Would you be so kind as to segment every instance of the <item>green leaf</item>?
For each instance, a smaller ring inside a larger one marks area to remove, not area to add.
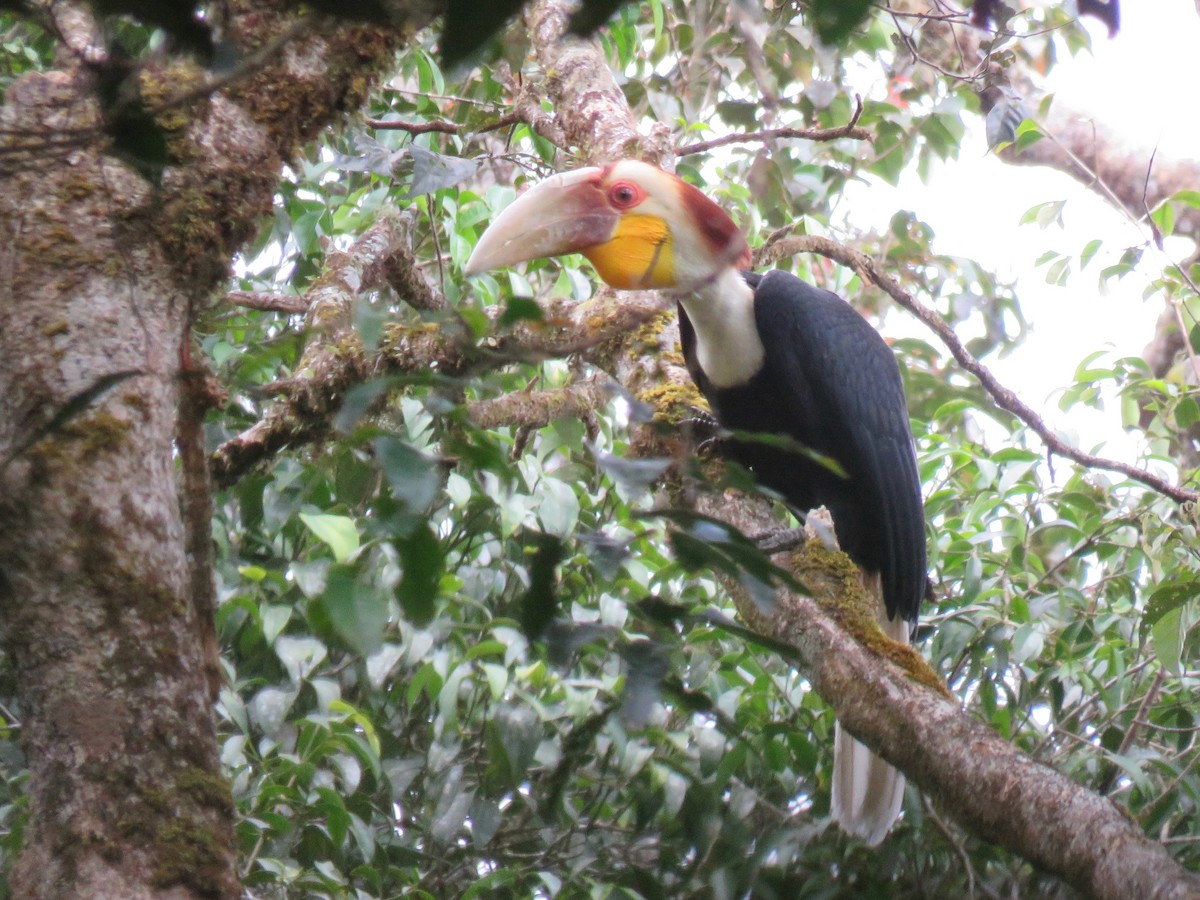
[[[414,513],[424,513],[441,491],[441,475],[435,460],[423,454],[405,442],[391,436],[382,436],[373,441],[375,455],[392,489],[393,496]]]
[[[395,386],[394,379],[372,379],[353,386],[346,392],[341,405],[333,420],[334,427],[345,435],[351,433],[363,418],[388,390]]]
[[[1062,256],[1049,266],[1046,275],[1046,282],[1049,284],[1064,285],[1067,281],[1070,274],[1070,257]]]
[[[1150,628],[1150,640],[1157,656],[1166,670],[1177,677],[1181,675],[1181,660],[1183,640],[1183,629],[1182,625],[1183,607],[1179,606],[1167,611],[1156,620]]]
[[[1174,413],[1177,426],[1181,429],[1189,429],[1200,421],[1200,404],[1195,396],[1184,396],[1175,407]]]
[[[291,617],[293,609],[292,605],[263,603],[260,611],[264,641],[272,645],[282,632]]]
[[[538,508],[538,517],[543,530],[565,540],[571,536],[578,522],[581,510],[579,501],[572,487],[560,479],[552,477],[544,477],[539,484],[539,492],[542,498]]]
[[[874,144],[875,157],[869,165],[869,170],[878,175],[890,184],[897,185],[906,165],[905,152],[902,145],[905,138],[903,131],[895,123],[884,121],[877,127],[877,136]]]
[[[757,122],[760,109],[759,104],[741,100],[727,100],[718,103],[716,107],[717,115],[730,126],[743,128],[747,130],[754,128]]]
[[[827,44],[838,45],[846,41],[852,31],[866,19],[871,7],[871,0],[811,0],[810,6],[813,23],[822,41]]]
[[[295,218],[292,224],[292,234],[301,255],[307,256],[313,253],[317,248],[318,227],[321,219],[324,214],[324,210],[310,210]]]
[[[432,620],[440,581],[444,571],[445,557],[441,544],[427,524],[421,524],[402,540],[395,542],[400,555],[403,575],[396,587],[396,597],[409,620],[420,626]]]
[[[358,581],[352,568],[339,565],[331,570],[326,589],[321,599],[321,603],[336,633],[362,656],[367,656],[379,650],[382,645],[388,618],[388,601],[370,586]]]
[[[670,669],[670,657],[662,644],[648,640],[638,640],[627,645],[621,650],[626,669],[625,683],[621,695],[620,717],[627,727],[634,729],[645,728],[650,722],[655,704],[661,699],[663,679]]]
[[[359,134],[354,137],[354,148],[357,152],[352,155],[335,152],[333,158],[334,166],[345,172],[355,172],[372,173],[383,178],[391,178],[396,161],[404,151],[394,151],[367,134]],[[389,115],[384,119],[398,119],[398,116]]]
[[[329,546],[337,562],[342,563],[349,559],[358,549],[360,545],[358,532],[353,520],[345,516],[330,514],[302,513],[298,516],[314,535]]]
[[[432,193],[440,189],[452,187],[470,178],[476,173],[477,161],[459,156],[448,156],[434,152],[418,146],[410,146],[409,151],[413,164],[411,186],[402,199],[408,199],[424,194]]]
[[[1186,581],[1160,586],[1150,595],[1143,613],[1140,628],[1143,635],[1163,617],[1173,611],[1195,600],[1200,599],[1200,581]]]
[[[1173,205],[1169,201],[1161,203],[1150,213],[1150,217],[1157,228],[1159,237],[1168,237],[1173,234],[1175,221],[1175,214]]]
[[[474,797],[474,792],[469,786],[469,782],[462,777],[462,766],[458,765],[446,774],[430,826],[430,836],[438,846],[447,846],[452,842],[464,825]]]
[[[1196,209],[1200,209],[1200,190],[1181,190],[1173,194],[1170,199]]]
[[[533,760],[542,736],[542,725],[536,713],[525,706],[502,706],[496,711],[489,728],[489,748],[493,764],[507,786],[515,786],[523,780]]]
[[[1019,153],[1033,144],[1044,138],[1044,134],[1032,120],[1025,119],[1018,125],[1017,129],[1016,152]]]
[[[528,321],[541,322],[544,317],[543,311],[537,302],[527,297],[513,296],[508,300],[506,307],[499,320],[499,324],[505,328],[521,321]]]
[[[501,888],[509,888],[520,880],[520,874],[512,868],[501,868],[487,874],[471,885],[462,896],[462,900],[478,900],[500,896],[508,896],[510,891],[500,891]]]
[[[503,813],[498,803],[494,800],[477,796],[472,803],[470,812],[472,843],[479,848],[486,847],[498,831],[503,821]],[[464,896],[471,896],[470,891]]]
[[[1094,367],[1093,363],[1107,356],[1109,351],[1101,350],[1092,352],[1081,361],[1074,372],[1074,381],[1082,383],[1089,383],[1113,377],[1112,369]]]
[[[1060,227],[1063,227],[1062,211],[1066,203],[1065,199],[1037,204],[1026,211],[1020,219],[1020,224],[1029,224],[1035,222],[1045,229],[1055,223]]]

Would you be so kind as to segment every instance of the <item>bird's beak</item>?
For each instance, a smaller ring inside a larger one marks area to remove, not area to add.
[[[466,264],[465,273],[471,275],[528,260],[581,251],[609,241],[616,231],[621,216],[609,206],[600,184],[602,169],[587,167],[552,176],[524,193],[498,216],[483,234]]]

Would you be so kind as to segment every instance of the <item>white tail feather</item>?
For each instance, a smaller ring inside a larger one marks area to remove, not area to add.
[[[836,722],[832,781],[831,816],[846,833],[859,837],[869,846],[878,845],[887,834],[900,812],[904,792],[905,780],[903,775],[848,734]],[[889,622],[879,602],[879,615],[881,626],[888,638],[908,645],[910,625],[899,616]],[[878,576],[864,580],[868,592],[880,597]]]

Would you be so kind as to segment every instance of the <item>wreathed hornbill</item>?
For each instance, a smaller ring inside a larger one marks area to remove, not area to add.
[[[726,442],[729,454],[802,513],[823,505],[830,511],[840,546],[863,570],[865,583],[883,599],[879,619],[889,637],[907,643],[928,583],[922,497],[900,373],[893,354],[876,331],[837,295],[814,287],[784,271],[749,274],[750,251],[742,232],[719,206],[695,187],[644,162],[626,160],[600,168],[584,168],[553,176],[526,192],[495,219],[478,243],[465,269],[468,275],[534,258],[578,252],[587,257],[605,282],[619,289],[668,289],[678,302],[682,347],[690,374],[709,402],[719,424],[730,431],[783,435],[815,454],[774,442],[735,440]],[[836,739],[831,813],[845,830],[873,844],[883,839],[899,812],[905,783],[899,773],[839,730]],[[836,461],[841,473],[819,460],[821,455]]]

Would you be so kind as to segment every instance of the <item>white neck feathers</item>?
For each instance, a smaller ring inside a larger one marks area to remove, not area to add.
[[[714,278],[678,297],[695,331],[697,357],[701,368],[715,388],[727,388],[745,384],[763,367],[765,351],[757,327],[754,308],[754,292],[735,268],[727,268]]]

